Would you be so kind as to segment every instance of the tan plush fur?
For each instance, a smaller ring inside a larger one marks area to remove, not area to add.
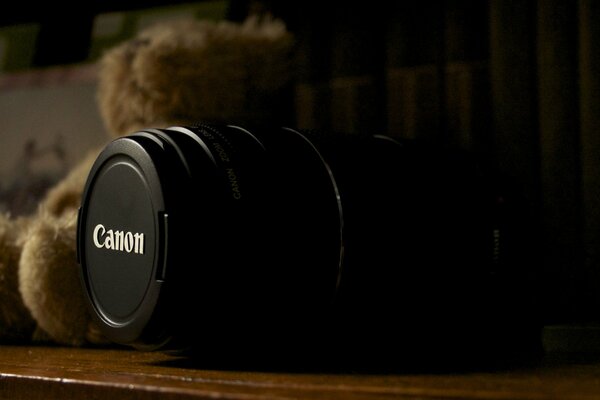
[[[56,217],[46,212],[41,212],[26,232],[27,238],[22,249],[19,273],[19,288],[25,303],[41,329],[58,342],[66,344],[79,345],[84,343],[89,322],[89,317],[83,298],[78,272],[78,265],[74,254],[77,212],[66,212],[60,217]]]
[[[110,137],[118,137],[146,127],[157,127],[201,121],[225,121],[230,123],[259,122],[272,119],[281,100],[281,94],[290,78],[288,57],[292,40],[281,22],[251,18],[241,24],[227,22],[185,21],[156,26],[107,52],[100,62],[98,104]],[[100,148],[81,160],[65,178],[49,191],[37,214],[23,219],[16,220],[0,215],[0,340],[44,340],[69,345],[79,345],[104,341],[85,307],[75,250],[77,212],[87,175]]]
[[[21,340],[30,336],[35,326],[34,321],[32,317],[22,301],[18,287],[18,271],[15,267],[18,263],[20,255],[20,248],[17,235],[21,228],[26,223],[24,220],[12,221],[7,217],[0,214],[0,340]]]
[[[43,203],[43,208],[45,212],[58,217],[65,213],[71,213],[77,210],[80,204],[81,194],[89,172],[101,149],[97,149],[88,153],[70,173],[55,186],[48,191]]]
[[[144,32],[136,39],[119,46],[106,55],[101,65],[101,78],[99,94],[100,107],[109,131],[121,135],[149,126],[160,127],[170,124],[195,122],[199,120],[226,121],[230,123],[251,122],[262,120],[269,116],[279,99],[278,94],[289,79],[289,56],[291,38],[286,32],[283,24],[275,21],[263,22],[251,18],[241,25],[227,22],[218,23],[192,20],[169,24],[159,25]]]

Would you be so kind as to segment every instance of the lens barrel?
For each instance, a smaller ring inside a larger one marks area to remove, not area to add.
[[[79,215],[77,243],[82,280],[92,314],[109,340],[145,349],[188,349],[234,353],[252,348],[264,354],[289,349],[328,349],[338,356],[352,347],[352,354],[411,353],[474,353],[532,347],[537,341],[538,325],[531,313],[531,246],[527,246],[526,210],[521,199],[493,174],[465,154],[426,147],[381,136],[325,136],[284,128],[245,129],[237,126],[199,125],[145,130],[112,141],[97,158],[86,184]]]

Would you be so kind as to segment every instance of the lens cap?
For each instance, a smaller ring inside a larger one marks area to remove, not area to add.
[[[83,280],[96,316],[101,319],[100,326],[122,342],[129,342],[139,339],[145,327],[153,316],[162,281],[163,250],[161,244],[166,234],[166,215],[164,211],[163,191],[155,165],[156,154],[150,154],[157,143],[144,144],[144,140],[122,138],[111,143],[101,154],[92,168],[84,193],[79,219],[78,248]]]

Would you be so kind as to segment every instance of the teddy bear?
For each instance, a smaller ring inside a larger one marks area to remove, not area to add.
[[[289,87],[291,79],[290,67],[293,38],[282,22],[276,19],[252,16],[239,23],[224,21],[182,20],[159,24],[142,31],[134,37],[108,50],[99,61],[97,98],[100,112],[110,139],[131,133],[143,128],[159,128],[202,121],[237,123],[258,123],[285,119],[286,106],[290,104]],[[90,317],[81,285],[76,257],[76,238],[77,214],[83,189],[90,169],[100,149],[95,149],[88,154],[57,184],[49,191],[33,215],[16,218],[0,214],[0,342],[42,342],[76,346],[106,342]]]

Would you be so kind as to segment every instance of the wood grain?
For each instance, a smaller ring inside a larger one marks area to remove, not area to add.
[[[261,371],[215,368],[167,354],[110,349],[83,349],[48,347],[18,347],[4,346],[0,352],[0,399],[215,399],[373,399],[392,398],[415,399],[551,399],[596,399],[600,393],[600,362],[568,362],[549,359],[534,367],[496,371],[429,373],[404,372],[371,374],[361,373]]]

